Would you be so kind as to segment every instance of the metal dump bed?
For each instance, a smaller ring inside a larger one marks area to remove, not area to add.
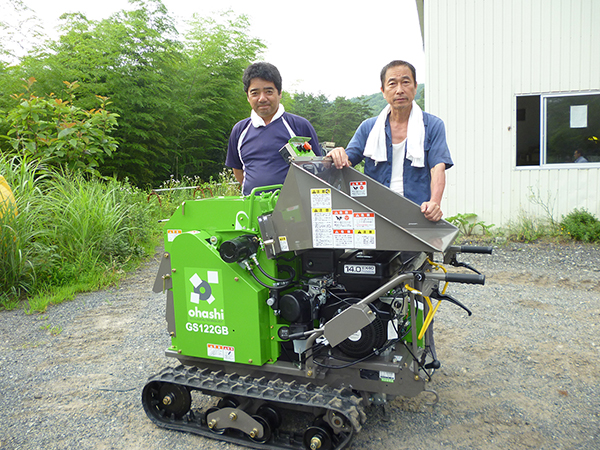
[[[417,204],[394,192],[380,183],[352,168],[336,169],[328,159],[318,158],[298,158],[291,162],[289,171],[273,212],[259,218],[262,237],[267,246],[267,252],[271,256],[284,252],[317,248],[443,252],[451,245],[458,233],[458,229],[444,219],[434,223],[426,219]]]

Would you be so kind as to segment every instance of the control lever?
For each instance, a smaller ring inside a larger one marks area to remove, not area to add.
[[[453,253],[450,257],[448,264],[449,264],[455,267],[463,267],[468,269],[482,276],[481,272],[476,269],[467,263],[457,261],[456,253]]]
[[[454,304],[458,306],[464,310],[468,313],[468,317],[472,315],[472,312],[464,305],[453,297],[447,294],[441,294],[438,289],[437,287],[434,287],[431,292],[429,296],[432,298],[439,300],[444,300]]]
[[[493,247],[469,246],[450,246],[447,251],[444,258],[444,263],[449,264],[456,267],[463,267],[468,269],[480,275],[482,274],[473,267],[466,263],[460,262],[456,258],[457,253],[469,253],[488,254],[492,254]]]

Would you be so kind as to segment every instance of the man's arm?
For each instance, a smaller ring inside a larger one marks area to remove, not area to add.
[[[346,149],[342,147],[336,147],[326,155],[331,157],[336,168],[340,169],[347,166],[349,167],[360,163],[364,158],[363,154],[368,136],[374,125],[376,118],[371,118],[362,122],[353,136]]]
[[[240,184],[240,186],[243,185],[244,175],[243,169],[239,169],[233,168],[233,173],[235,178]]]
[[[431,169],[431,196],[429,201],[422,204],[421,209],[427,219],[434,222],[440,221],[443,215],[441,208],[441,202],[445,186],[445,177],[446,163],[439,163]]]
[[[227,151],[225,165],[228,167],[232,168],[235,179],[242,185],[244,178],[243,165],[238,152],[238,143],[243,127],[247,124],[250,119],[245,120],[237,123],[233,128],[229,138]]]

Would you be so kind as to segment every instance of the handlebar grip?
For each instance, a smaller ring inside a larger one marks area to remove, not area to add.
[[[470,246],[464,245],[466,246],[459,246],[459,252],[464,253],[490,254],[492,254],[493,248],[494,247],[488,246]]]
[[[454,282],[466,284],[476,284],[485,285],[485,275],[473,274],[446,273],[445,276],[445,281],[450,282]]]

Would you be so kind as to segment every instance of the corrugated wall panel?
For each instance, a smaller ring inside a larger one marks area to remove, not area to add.
[[[448,180],[443,206],[446,216],[462,213],[475,213],[485,222],[501,225],[518,218],[521,213],[544,216],[549,208],[554,210],[555,219],[577,207],[583,207],[600,217],[600,167],[586,169],[541,167],[530,169],[516,168],[516,95],[595,90],[600,89],[600,0],[488,0],[484,2],[475,0],[426,0],[425,5],[425,35],[427,80],[426,109],[444,119],[455,166],[448,173]],[[530,201],[533,194],[537,201]]]
[[[510,95],[501,95],[501,108],[498,108],[498,121],[497,126],[499,130],[501,151],[495,151],[494,156],[498,169],[496,178],[499,188],[490,190],[495,194],[491,204],[502,204],[502,209],[496,215],[502,223],[510,214],[510,197],[503,195],[504,190],[508,188],[511,173],[510,169],[514,163],[515,157],[512,151],[508,150],[510,148],[513,132],[513,106]],[[502,54],[502,60],[498,70],[498,81],[495,89],[504,92],[511,91],[514,83],[512,73],[505,70],[513,64],[514,54],[512,49],[500,44],[497,40],[496,50]],[[502,42],[515,39],[513,32],[514,7],[509,3],[506,8],[502,8],[501,4],[497,4],[493,15],[498,15],[502,21],[496,24],[499,29],[496,36]]]

